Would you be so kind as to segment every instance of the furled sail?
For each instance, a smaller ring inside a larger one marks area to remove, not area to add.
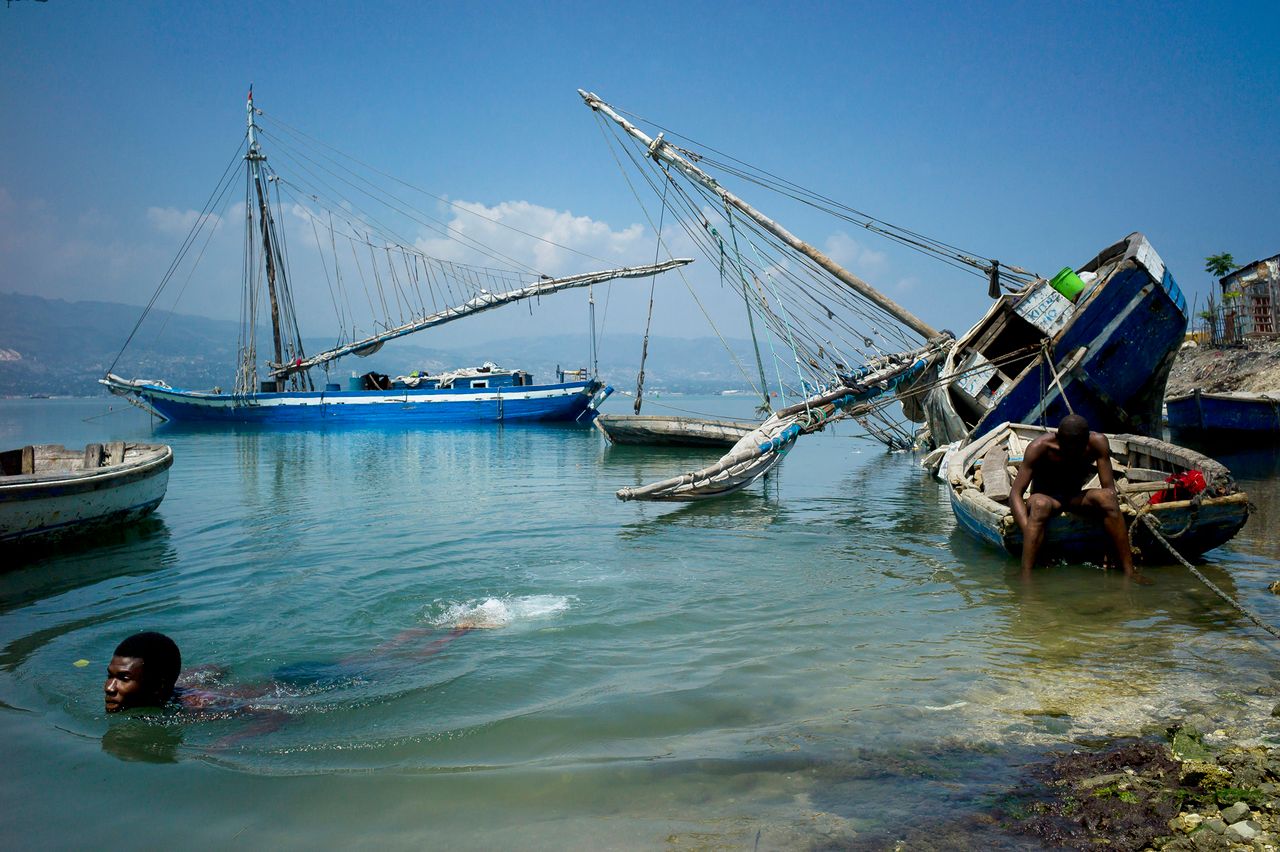
[[[941,340],[912,351],[892,355],[866,367],[857,375],[848,377],[844,386],[774,413],[755,430],[744,437],[716,463],[700,470],[647,485],[620,489],[616,494],[619,500],[692,501],[722,496],[745,488],[778,465],[800,436],[822,430],[830,422],[839,418],[870,413],[876,405],[892,399],[895,389],[925,373],[947,348]]]

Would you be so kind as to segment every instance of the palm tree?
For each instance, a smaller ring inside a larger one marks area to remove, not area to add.
[[[1238,268],[1231,253],[1220,253],[1222,254],[1212,255],[1205,258],[1205,271],[1211,274],[1216,279],[1220,279],[1232,271]]]

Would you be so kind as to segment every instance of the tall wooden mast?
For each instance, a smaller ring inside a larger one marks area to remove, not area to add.
[[[260,165],[267,158],[262,154],[256,139],[256,128],[251,86],[249,90],[247,105],[247,117],[249,144],[246,160],[255,189],[259,208],[260,227],[266,268],[266,273],[271,312],[275,365],[284,361],[279,307],[276,284],[276,258],[272,240],[269,206]],[[281,388],[282,380],[278,378],[274,381],[278,392]]]
[[[601,112],[619,125],[625,132],[645,145],[649,156],[672,165],[687,177],[707,188],[795,250],[807,256],[838,280],[845,284],[910,328],[926,340],[938,337],[939,332],[858,277],[839,265],[823,252],[800,239],[729,191],[683,156],[660,135],[654,140],[617,113],[596,95],[579,89],[579,94],[591,109]]]

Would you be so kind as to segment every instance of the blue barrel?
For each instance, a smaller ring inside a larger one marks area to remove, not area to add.
[[[357,376],[348,377],[347,384],[347,391],[359,391],[363,390],[363,377]]]
[[[334,392],[339,392],[341,387],[339,383],[334,383],[330,382],[325,384],[325,392],[329,393]]]

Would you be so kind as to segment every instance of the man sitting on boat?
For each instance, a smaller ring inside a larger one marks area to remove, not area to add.
[[[1023,534],[1021,566],[1024,577],[1029,576],[1043,541],[1048,521],[1062,510],[1101,518],[1125,576],[1140,582],[1149,582],[1136,573],[1126,528],[1115,489],[1108,442],[1103,434],[1090,431],[1088,422],[1081,416],[1072,414],[1063,418],[1056,431],[1037,438],[1027,447],[1010,495],[1010,509]],[[1098,479],[1098,488],[1084,488],[1096,472]],[[1029,486],[1032,494],[1024,500],[1023,496]]]

